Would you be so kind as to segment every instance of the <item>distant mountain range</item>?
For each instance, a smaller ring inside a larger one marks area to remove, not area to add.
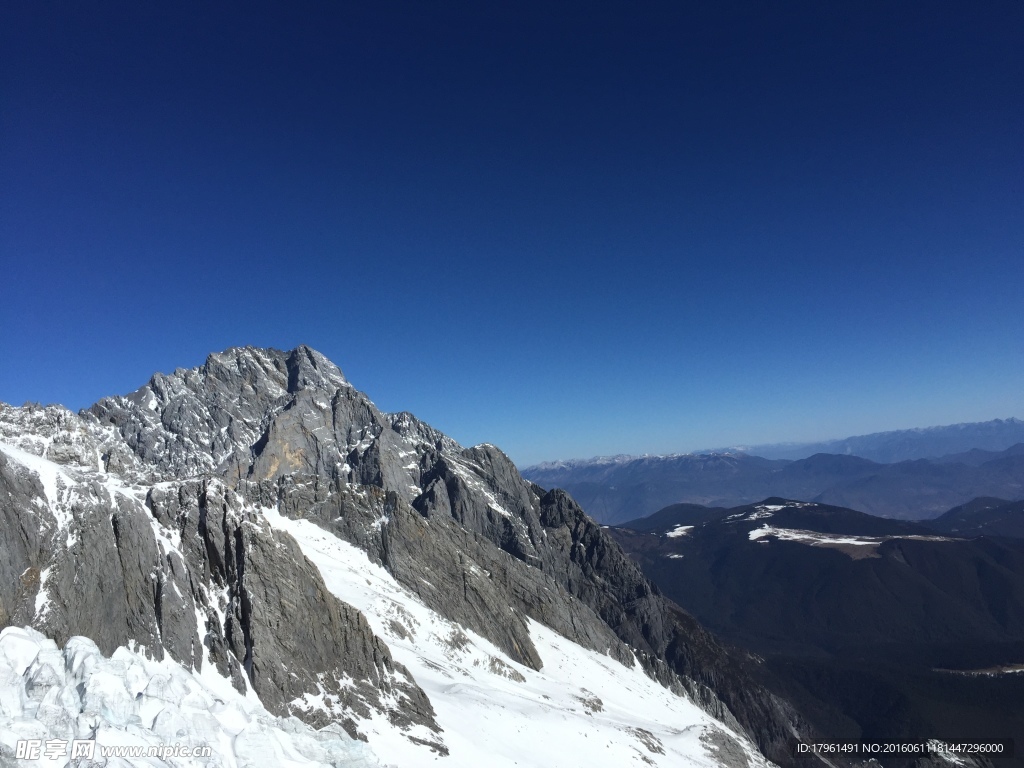
[[[1024,662],[1024,539],[950,536],[923,524],[883,519],[840,507],[773,498],[727,510],[680,503],[608,531],[661,590],[725,640],[760,654],[768,670],[788,683],[787,696],[815,717],[815,726],[839,739],[910,740],[929,733],[955,737],[1013,738],[1024,744],[1024,674],[1012,672]],[[939,518],[937,526],[977,529],[992,519],[1024,521],[1020,503],[1008,507],[997,500],[981,500]]]
[[[976,449],[997,452],[1024,441],[1024,420],[1009,418],[980,422],[881,432],[820,442],[763,444],[742,448],[743,452],[767,458],[792,460],[806,458],[818,453],[854,455],[881,463],[892,463],[909,460],[935,458]]]
[[[929,519],[982,495],[1014,500],[1024,498],[1024,444],[1017,444],[1000,451],[974,450],[935,459],[918,459],[886,464],[854,455],[820,453],[800,460],[771,459],[739,452],[643,457],[616,457],[548,463],[522,469],[523,476],[543,487],[560,487],[568,490],[590,515],[602,523],[613,524],[645,516],[674,503],[689,503],[730,508],[774,495],[848,507],[879,516],[902,519]]]

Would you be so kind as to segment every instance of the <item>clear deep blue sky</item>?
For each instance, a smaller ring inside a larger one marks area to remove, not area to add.
[[[734,444],[837,437],[871,431],[1024,415],[1024,4],[1016,0],[902,3],[857,1],[656,3],[133,3],[8,3],[0,32],[0,402],[60,402],[74,408],[139,387],[155,372],[199,365],[208,353],[236,345],[319,348],[383,409],[411,411],[465,443],[495,442],[520,463],[595,454],[681,451]]]

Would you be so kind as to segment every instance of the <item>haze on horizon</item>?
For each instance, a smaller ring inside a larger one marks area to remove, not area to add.
[[[188,3],[169,8],[112,3],[102,7],[22,5],[9,11],[0,35],[0,249],[5,269],[0,288],[0,402],[59,402],[76,409],[140,386],[155,372],[200,365],[208,354],[235,345],[317,348],[384,410],[408,410],[464,443],[494,442],[519,463],[599,455],[685,452],[713,446],[812,441],[897,429],[1024,416],[1024,312],[1019,311],[1024,264],[1024,47],[1024,5],[1006,0],[972,6],[951,2],[897,8],[888,3],[692,4],[447,4],[442,8],[396,2],[360,6],[321,2],[297,8],[251,7],[245,14]]]

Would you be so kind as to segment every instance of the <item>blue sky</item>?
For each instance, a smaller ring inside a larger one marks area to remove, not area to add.
[[[60,402],[74,408],[141,386],[153,372],[199,365],[208,353],[236,345],[319,348],[383,409],[411,411],[465,443],[495,442],[519,462],[613,453],[670,452],[736,444],[827,438],[897,428],[1024,415],[1024,46],[1024,4],[841,2],[788,3],[372,3],[246,4],[246,12],[195,5],[26,3],[7,10],[0,38],[0,356],[0,402]]]

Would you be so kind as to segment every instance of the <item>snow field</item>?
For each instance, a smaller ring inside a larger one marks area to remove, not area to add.
[[[381,760],[401,766],[442,765],[452,768],[476,768],[482,766],[532,768],[619,768],[623,766],[712,766],[720,764],[700,737],[709,729],[727,730],[688,700],[675,695],[648,677],[637,663],[629,669],[610,657],[584,649],[542,625],[529,620],[530,634],[545,665],[539,672],[512,661],[488,641],[432,612],[360,550],[307,521],[287,519],[271,508],[261,510],[273,527],[291,534],[318,569],[332,594],[363,612],[374,631],[387,642],[395,659],[406,666],[431,700],[450,755],[445,758],[411,741],[381,716],[358,723]],[[752,765],[765,765],[764,758],[748,747]]]

